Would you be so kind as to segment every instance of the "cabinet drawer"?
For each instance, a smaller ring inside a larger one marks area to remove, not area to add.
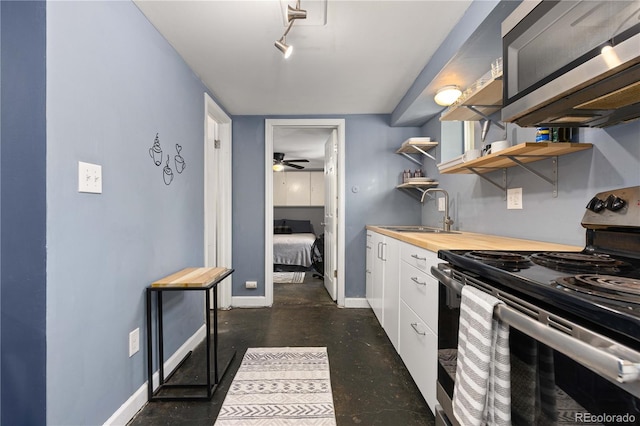
[[[426,273],[430,274],[430,267],[440,262],[436,253],[406,243],[402,244],[401,257],[402,260]]]
[[[438,308],[438,281],[430,275],[412,266],[405,262],[401,262],[400,271],[400,298],[424,321],[434,334],[437,334]]]
[[[415,382],[432,411],[435,412],[436,400],[437,364],[437,338],[431,331],[410,308],[407,304],[401,301],[400,306],[400,355]]]

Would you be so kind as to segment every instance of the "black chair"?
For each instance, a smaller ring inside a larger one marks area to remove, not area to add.
[[[314,273],[312,277],[322,279],[324,278],[324,234],[322,234],[317,237],[313,244],[311,248],[311,257],[312,265],[316,273]]]

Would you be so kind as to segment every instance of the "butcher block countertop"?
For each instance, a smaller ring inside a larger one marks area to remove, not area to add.
[[[498,250],[521,251],[581,251],[583,247],[530,240],[458,231],[454,231],[458,233],[436,233],[402,232],[393,231],[380,226],[367,225],[366,229],[376,232],[431,251],[460,249],[461,250]]]

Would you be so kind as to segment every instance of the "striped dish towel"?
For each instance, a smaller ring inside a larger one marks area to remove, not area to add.
[[[453,400],[453,412],[459,423],[466,426],[479,425],[511,425],[510,363],[509,350],[509,327],[493,318],[494,306],[502,302],[494,297],[466,284],[462,289],[461,298],[456,375]]]

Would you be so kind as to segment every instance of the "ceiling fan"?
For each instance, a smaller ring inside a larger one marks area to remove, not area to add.
[[[293,163],[308,162],[310,161],[306,159],[284,160],[285,154],[279,152],[275,152],[273,160],[273,171],[282,171],[284,168],[284,166],[287,166],[298,169],[304,169],[304,167]]]

